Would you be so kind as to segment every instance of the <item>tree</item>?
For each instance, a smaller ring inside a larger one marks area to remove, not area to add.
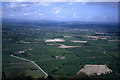
[[[88,75],[84,72],[80,72],[74,77],[77,78],[88,78]]]
[[[25,79],[26,80],[32,80],[34,79],[30,76],[26,76]]]
[[[47,77],[48,80],[53,80],[54,79],[53,76],[49,75]]]
[[[65,80],[68,79],[64,76],[61,76],[60,75],[59,80]]]
[[[7,80],[6,75],[3,71],[2,73],[2,79],[0,80]]]
[[[37,80],[46,80],[46,78],[42,76],[36,79]]]

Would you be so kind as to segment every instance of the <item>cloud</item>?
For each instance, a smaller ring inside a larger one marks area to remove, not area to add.
[[[44,14],[42,14],[40,13],[40,14],[37,15],[44,16]]]
[[[37,15],[32,16],[35,17],[37,17]]]
[[[29,5],[26,4],[21,4],[21,6],[25,7]]]
[[[85,18],[90,19],[92,18],[92,16],[88,16]]]
[[[87,5],[96,5],[109,7],[115,8],[118,7],[118,3],[116,2],[86,2]]]
[[[11,3],[7,5],[7,7],[12,8],[16,7],[17,5],[15,3]]]
[[[75,10],[77,8],[71,8],[71,10]]]
[[[21,8],[30,7],[33,5],[31,3],[27,3],[23,2],[25,3],[21,2],[23,3],[19,2],[20,3],[16,2],[11,2],[7,4],[6,3],[6,7],[15,9],[16,8],[23,9]]]
[[[105,16],[103,16],[103,19],[107,19],[111,17]]]
[[[24,16],[31,15],[31,13],[24,13]]]
[[[2,2],[6,1],[4,2],[36,2],[34,1],[39,2],[84,2],[82,1],[87,2],[91,2],[89,1],[94,2],[119,2],[119,0],[1,0]]]
[[[85,2],[81,2],[82,6],[83,5],[87,4]]]
[[[14,5],[10,5],[11,8],[16,7]]]
[[[59,17],[63,19],[64,17],[65,16],[61,16]]]
[[[61,10],[57,10],[56,9],[55,14],[59,14],[57,13],[61,12]]]
[[[68,3],[69,5],[73,5],[73,3]]]
[[[11,17],[15,15],[11,14],[10,14]]]
[[[66,5],[65,3],[61,5],[57,4],[59,5],[54,5],[53,3],[52,11],[54,12],[58,10],[63,10],[61,11],[65,10],[65,12],[68,8],[69,10],[68,2]],[[60,2],[60,4],[61,4],[61,3]]]
[[[74,13],[73,16],[77,16],[78,15]]]
[[[34,6],[42,6],[46,7],[51,5],[53,3],[47,2],[34,2]]]
[[[33,13],[37,14],[39,12],[36,11]]]
[[[76,19],[80,19],[84,17],[79,15],[75,13],[73,15],[72,13],[72,18]]]
[[[72,13],[72,18],[78,18],[77,14],[75,12],[73,15]]]

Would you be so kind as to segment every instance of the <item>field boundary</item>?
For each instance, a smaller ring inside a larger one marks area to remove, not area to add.
[[[34,61],[23,58],[12,55],[10,56],[16,58],[23,60],[33,63],[37,68],[45,74],[45,76],[49,76],[48,75],[41,67],[37,65]]]

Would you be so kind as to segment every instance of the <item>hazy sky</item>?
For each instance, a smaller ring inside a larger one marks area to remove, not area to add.
[[[108,2],[101,2],[103,3],[97,2],[93,2],[95,3],[89,2],[84,3],[82,2],[48,2],[50,3],[46,2],[3,2],[2,5],[2,16],[3,18],[16,19],[21,19],[38,20],[51,20],[72,21],[86,21],[107,22],[117,22],[118,20],[118,3]]]

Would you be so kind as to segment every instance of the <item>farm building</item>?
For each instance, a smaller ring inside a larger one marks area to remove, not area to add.
[[[14,53],[18,55],[19,54],[25,53],[25,51],[19,51]]]
[[[78,75],[82,72],[86,73],[88,76],[92,76],[96,75],[107,74],[112,73],[112,70],[110,69],[105,65],[86,65],[76,74]]]
[[[82,46],[70,46],[62,45],[58,47],[61,48],[71,48],[80,47]]]
[[[65,56],[56,56],[56,59],[65,59]]]
[[[63,39],[59,39],[55,38],[57,39],[48,39],[44,41],[46,42],[65,42],[65,40]]]
[[[18,51],[18,53],[19,53],[22,54],[20,53],[25,53],[25,51]]]
[[[83,43],[87,43],[89,41],[70,41],[72,42],[76,42]]]

